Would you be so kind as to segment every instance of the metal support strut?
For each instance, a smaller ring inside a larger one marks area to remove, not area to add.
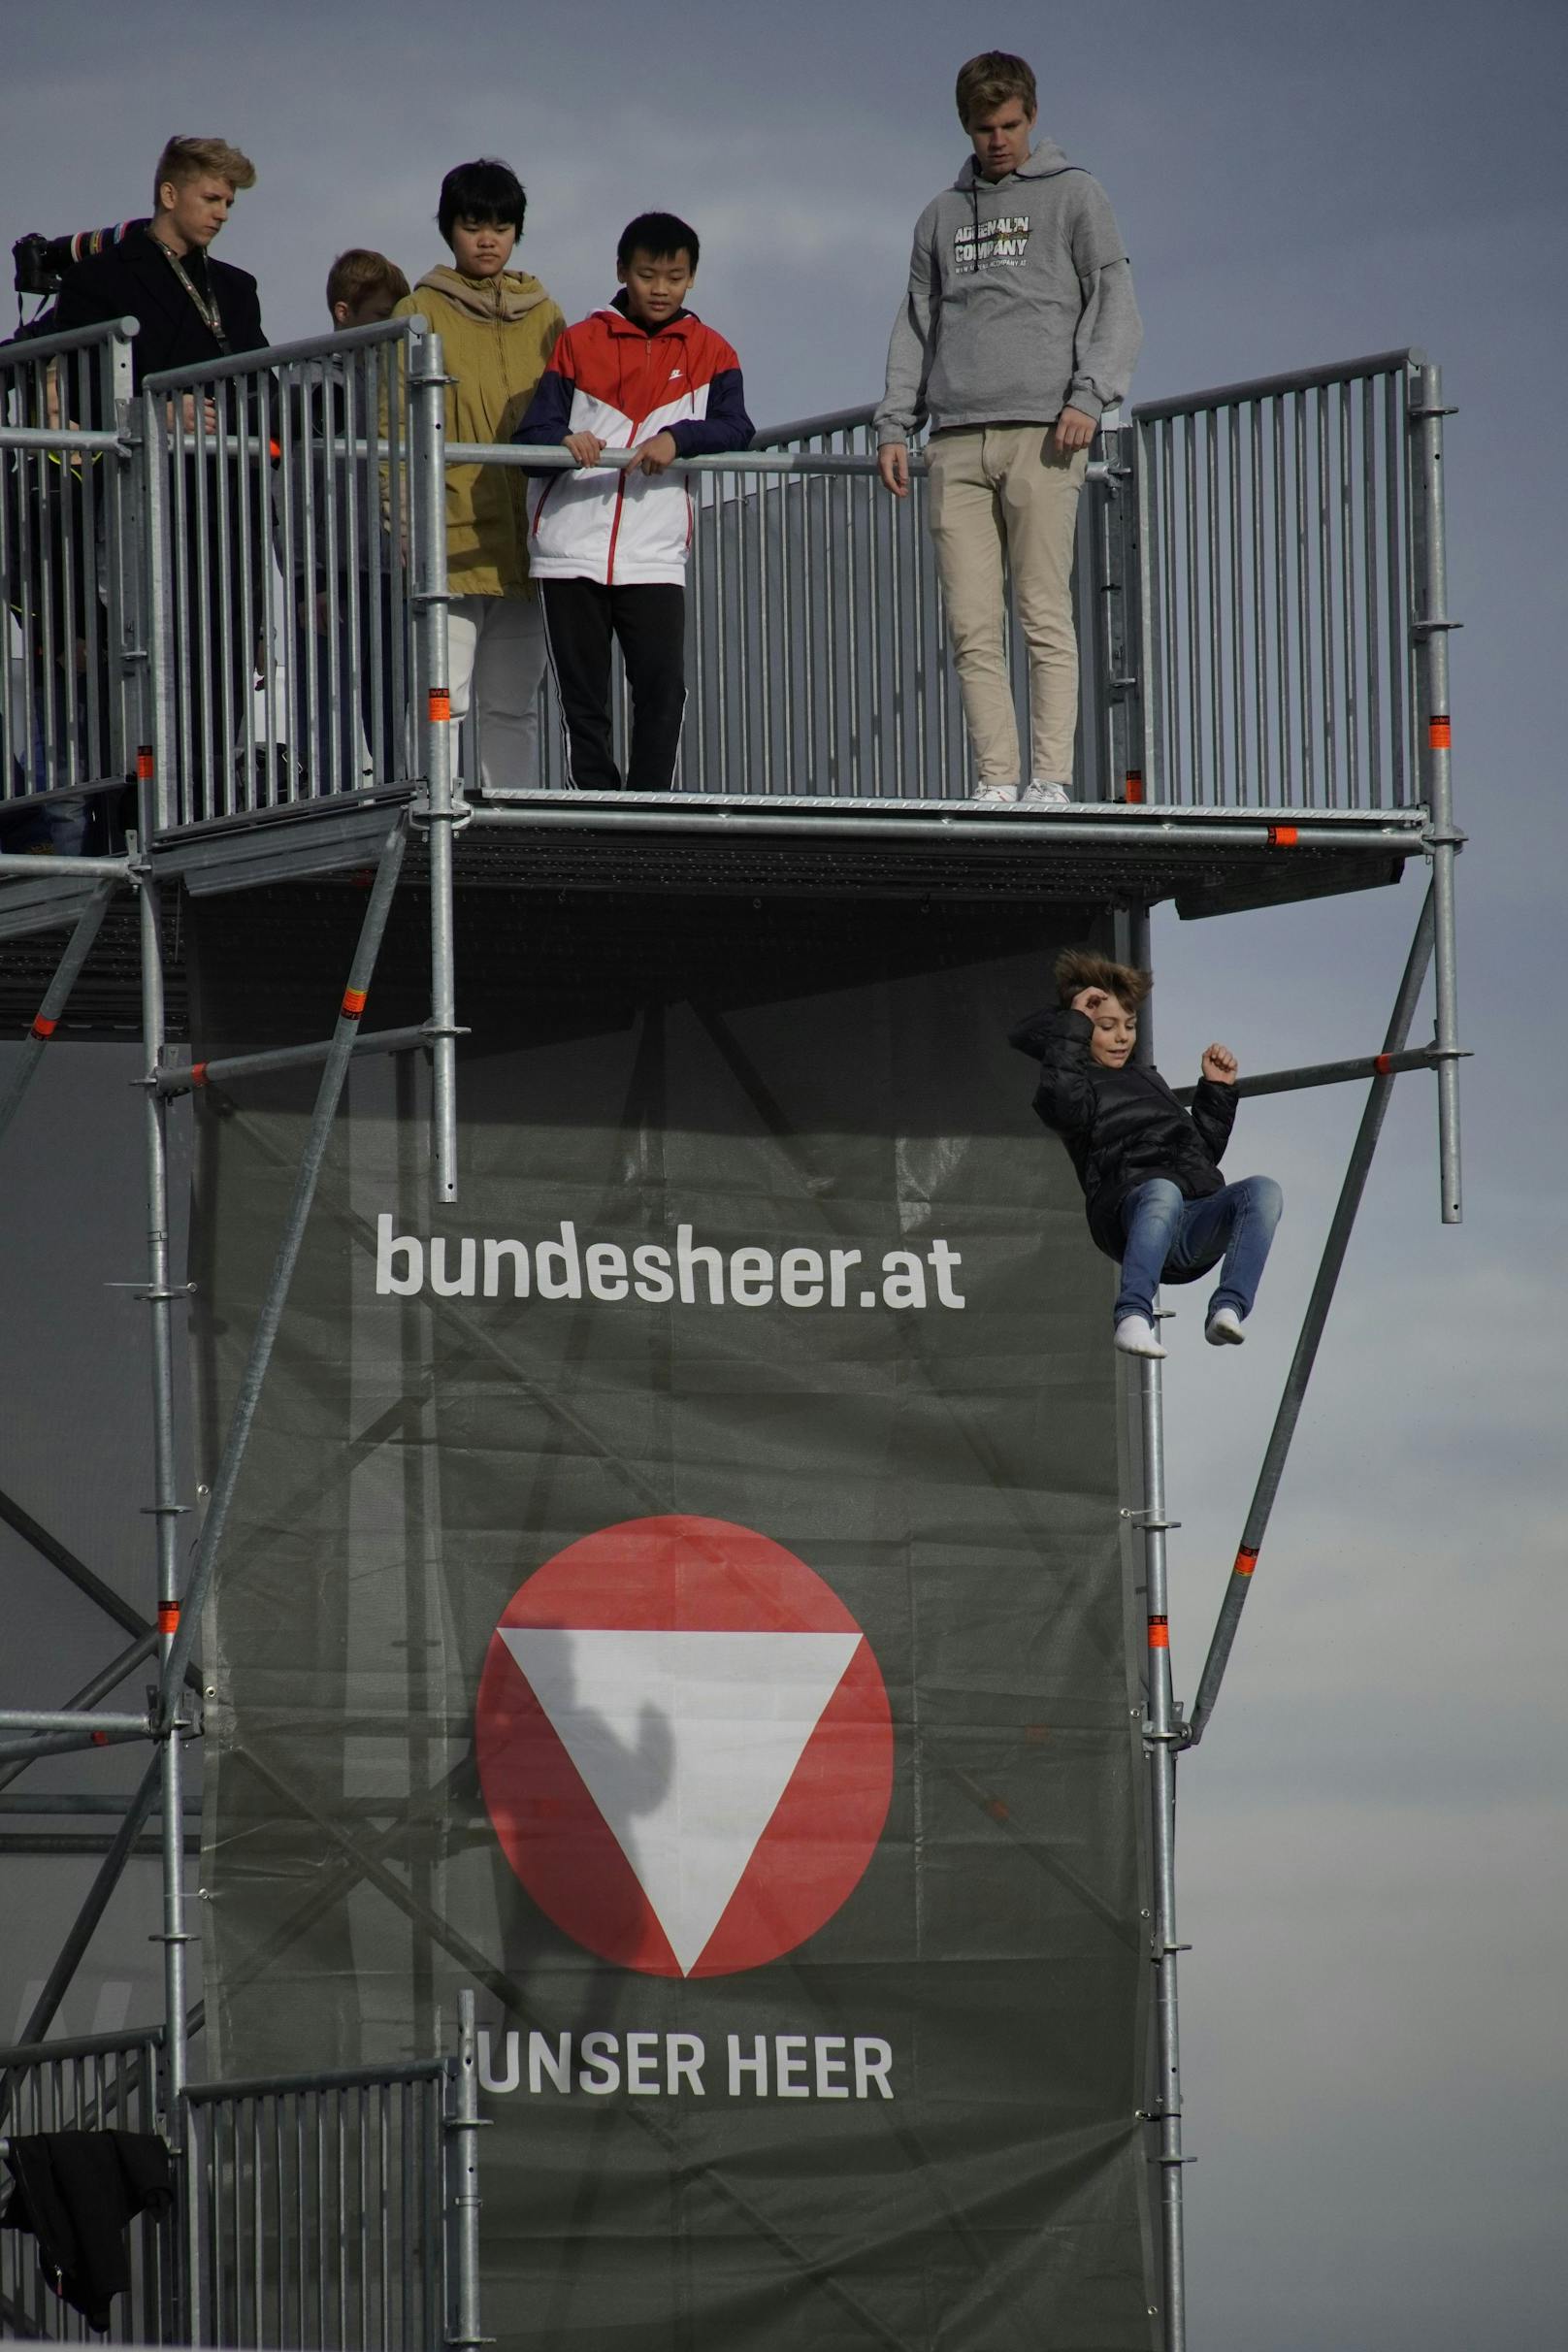
[[[1415,628],[1421,689],[1418,714],[1425,735],[1421,749],[1430,820],[1436,992],[1434,1057],[1437,1062],[1439,1141],[1443,1223],[1462,1223],[1458,1077],[1458,1034],[1454,867],[1463,837],[1454,825],[1452,781],[1452,731],[1447,637],[1455,625],[1448,616],[1444,510],[1441,369],[1427,361],[1420,369],[1420,401],[1410,413],[1417,443],[1416,476],[1419,494],[1412,500],[1418,593],[1421,603]]]
[[[457,1198],[457,1138],[455,1094],[455,1003],[452,868],[452,835],[460,815],[453,804],[447,616],[449,600],[445,530],[445,387],[441,338],[433,334],[412,341],[409,350],[410,435],[417,575],[414,600],[420,647],[419,681],[426,792],[421,817],[429,832],[432,1008],[429,1029],[433,1066],[433,1153],[436,1199],[446,1204]]]
[[[1433,951],[1436,875],[1422,907],[1386,1035],[1383,1057],[1391,1065],[1374,1077],[1344,1178],[1225,1596],[1199,1682],[1187,1733],[1189,1746],[1199,1741],[1213,1711],[1254,1575],[1392,1091],[1396,1065],[1405,1062],[1403,1051]]]
[[[324,1068],[278,1254],[240,1383],[187,1588],[180,1607],[178,1626],[165,1653],[156,1715],[161,1727],[172,1721],[180,1681],[187,1666],[301,1246],[407,846],[407,826],[401,818],[387,837],[364,917],[327,1063]]]
[[[1144,1538],[1147,1626],[1147,1715],[1144,1728],[1150,1775],[1154,1909],[1151,1955],[1155,1969],[1158,2090],[1153,2119],[1159,2126],[1164,2352],[1183,2352],[1186,2345],[1182,2124],[1178,2016],[1177,1938],[1175,1877],[1175,1794],[1177,1750],[1183,1742],[1173,1697],[1168,1630],[1168,1599],[1165,1506],[1161,1379],[1159,1359],[1147,1358],[1140,1363]]]
[[[144,872],[139,897],[144,1050],[144,1130],[147,1224],[147,1283],[145,1294],[150,1315],[154,1493],[150,1511],[154,1525],[158,1604],[156,1623],[160,1677],[167,1699],[156,1710],[157,1757],[162,1799],[162,1943],[164,1956],[166,2110],[172,2132],[181,2131],[187,2074],[185,2020],[187,2008],[183,1838],[183,1743],[189,1720],[180,1710],[185,1660],[171,1679],[170,1662],[180,1624],[178,1523],[184,1508],[178,1501],[173,1311],[178,1292],[172,1282],[167,1097],[157,1088],[166,1046],[159,895],[156,883]]]
[[[458,1995],[459,2035],[456,2057],[449,2061],[449,2090],[445,2115],[446,2162],[451,2238],[451,2302],[445,2341],[451,2352],[471,2352],[492,2340],[479,2333],[479,2195],[478,2133],[488,2122],[479,2113],[474,1992],[465,1987]]]
[[[6,1133],[34,1075],[96,937],[117,886],[114,880],[102,879],[80,915],[22,1046],[12,1081],[0,1105],[0,1138]]]

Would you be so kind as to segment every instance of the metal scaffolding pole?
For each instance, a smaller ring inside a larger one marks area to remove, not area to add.
[[[461,817],[453,802],[448,644],[448,589],[445,528],[445,389],[441,338],[434,333],[410,342],[408,376],[413,506],[418,575],[413,601],[421,649],[420,681],[426,802],[420,814],[429,833],[432,1008],[428,1030],[433,1060],[433,1153],[436,1198],[444,1204],[457,1198],[457,1141],[455,1093],[455,995],[453,923],[452,836]]]
[[[329,1058],[324,1068],[275,1265],[245,1365],[185,1594],[180,1604],[178,1623],[164,1657],[156,1713],[160,1729],[168,1729],[174,1714],[177,1685],[186,1672],[270,1359],[302,1244],[365,1002],[408,844],[406,823],[400,816],[383,848],[357,942]]]
[[[332,1050],[332,1039],[297,1046],[197,1062],[186,1067],[160,1071],[156,1082],[160,1093],[170,1096],[198,1091],[210,1085],[223,1085],[237,1079],[268,1074],[290,1068],[318,1065],[326,1061]],[[354,1057],[398,1053],[429,1047],[433,1039],[429,1025],[422,1024],[363,1035],[353,1042]]]
[[[1464,836],[1455,830],[1452,787],[1452,728],[1449,694],[1448,635],[1454,625],[1448,616],[1443,484],[1442,403],[1441,369],[1427,361],[1420,369],[1420,400],[1410,412],[1417,439],[1420,498],[1414,502],[1416,553],[1421,607],[1415,625],[1424,682],[1425,768],[1435,930],[1436,1010],[1434,1055],[1438,1062],[1438,1104],[1443,1223],[1462,1222],[1458,1081],[1458,1040],[1454,866]]]
[[[1199,1682],[1187,1732],[1188,1745],[1196,1745],[1212,1715],[1280,1484],[1393,1087],[1393,1072],[1375,1076],[1356,1138],[1243,1532]],[[1435,876],[1416,930],[1386,1037],[1385,1053],[1391,1060],[1402,1053],[1433,952]]]
[[[478,2133],[486,2124],[479,2111],[477,2078],[474,1992],[467,1987],[458,1992],[458,2049],[449,2066],[450,2092],[444,2120],[448,2145],[447,2165],[453,2241],[453,2304],[445,2342],[450,2352],[473,2352],[487,2341],[480,2331],[479,2283],[479,2216],[480,2212]]]
[[[1186,2342],[1182,2119],[1179,2046],[1177,1955],[1183,1947],[1177,1941],[1175,1872],[1176,1756],[1183,1740],[1174,1706],[1169,1650],[1166,1533],[1171,1523],[1165,1514],[1161,1369],[1159,1359],[1147,1358],[1140,1363],[1143,1501],[1140,1515],[1144,1535],[1147,1632],[1147,1712],[1144,1729],[1150,1777],[1153,1886],[1152,1958],[1155,1970],[1158,2090],[1152,2117],[1159,2131],[1163,2300],[1161,2314],[1163,2352],[1183,2352]]]
[[[116,884],[107,878],[100,882],[78,920],[22,1045],[11,1084],[0,1105],[0,1138],[5,1134],[30,1084],[99,931]]]
[[[1232,1091],[1238,1100],[1439,1067],[1438,1059],[1431,1045],[1392,1053],[1387,1052],[1241,1078],[1234,1083]],[[1190,1105],[1197,1089],[1190,1086],[1173,1090],[1179,1102]]]
[[[168,1102],[157,1084],[165,1053],[165,1013],[158,887],[149,874],[143,873],[139,897],[144,1051],[144,1127],[147,1226],[147,1282],[145,1296],[150,1312],[154,1496],[150,1509],[155,1527],[159,1672],[167,1690],[170,1660],[180,1623],[178,1522],[185,1508],[177,1500],[173,1307],[186,1293],[172,1281],[168,1166]],[[166,2028],[167,2111],[177,2135],[180,2127],[186,2074],[186,1984],[182,1819],[184,1722],[172,1703],[159,1709],[158,1748],[162,1804],[162,1928]]]

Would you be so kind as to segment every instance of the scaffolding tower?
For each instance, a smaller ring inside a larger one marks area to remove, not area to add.
[[[316,2211],[285,2276],[217,2196],[224,2180],[259,2181],[265,2134],[368,2132],[403,2183],[404,2243],[418,2273],[363,2285],[362,2342],[477,2342],[476,2103],[472,1995],[445,2062],[256,2084],[192,2082],[183,1758],[203,1725],[197,1633],[351,1059],[373,1053],[429,1058],[435,1200],[456,1200],[459,1070],[454,913],[464,890],[837,896],[898,896],[1025,909],[1065,899],[1111,909],[1118,953],[1146,964],[1151,907],[1209,915],[1376,888],[1421,860],[1427,886],[1382,1045],[1356,1058],[1242,1079],[1240,1095],[1362,1083],[1366,1104],[1192,1706],[1177,1701],[1170,1667],[1160,1364],[1129,1370],[1147,1617],[1144,1743],[1148,1762],[1162,2341],[1185,2345],[1174,1810],[1178,1761],[1209,1729],[1396,1077],[1435,1074],[1441,1219],[1460,1221],[1453,800],[1439,368],[1408,349],[1142,406],[1101,427],[1080,529],[1075,592],[1083,663],[1073,809],[975,805],[924,523],[924,483],[898,507],[880,495],[865,408],[782,426],[743,455],[684,463],[694,518],[688,724],[676,790],[665,797],[568,792],[545,690],[539,789],[487,794],[472,728],[457,756],[448,675],[444,479],[451,465],[558,467],[566,453],[446,442],[441,342],[417,317],[131,384],[134,320],[0,349],[0,556],[12,634],[0,735],[0,998],[32,1016],[0,1118],[8,1128],[51,1039],[137,1034],[142,1046],[158,1611],[150,1624],[7,1494],[4,1521],[116,1623],[127,1647],[60,1705],[0,1714],[0,1786],[50,1754],[146,1743],[149,1760],[16,2048],[0,2052],[0,2128],[155,2117],[184,2170],[181,2222],[148,2239],[137,2324],[145,2341],[320,2341],[331,2233],[345,2243],[347,2206]],[[175,1311],[185,1290],[171,1251],[169,1116],[180,1095],[299,1064],[318,1067],[316,1103],[189,1568],[180,1543]],[[371,877],[341,997],[314,1036],[229,1060],[185,1051],[180,907],[275,882],[343,891]],[[57,2009],[145,1824],[161,1822],[163,2018],[92,2044],[49,2040]],[[376,1031],[362,1021],[393,906],[411,879],[428,901],[428,1018]],[[157,1691],[146,1710],[105,1704],[148,1660]],[[0,2332],[59,2332],[6,2290]],[[1410,1042],[1429,967],[1436,971],[1433,1036]]]

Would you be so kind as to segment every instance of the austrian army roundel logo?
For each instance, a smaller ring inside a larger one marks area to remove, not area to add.
[[[701,1977],[752,1970],[797,1947],[833,1916],[859,1882],[886,1823],[894,1770],[891,1713],[880,1670],[863,1630],[831,1587],[800,1558],[760,1532],[721,1519],[670,1515],[624,1521],[576,1540],[531,1575],[508,1603],[491,1639],[476,1704],[476,1755],[486,1807],[507,1861],[533,1899],[566,1935],[605,1960],[651,1975]]]

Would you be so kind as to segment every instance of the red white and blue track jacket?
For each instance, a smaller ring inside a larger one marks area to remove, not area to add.
[[[563,333],[513,440],[520,444],[558,445],[570,432],[590,431],[611,448],[631,448],[668,429],[681,456],[723,453],[749,446],[754,429],[746,412],[738,358],[726,341],[685,310],[651,334],[617,306],[599,310]],[[584,578],[610,585],[681,584],[692,537],[692,505],[685,477],[586,469],[536,477],[529,486],[529,570],[535,579]]]

